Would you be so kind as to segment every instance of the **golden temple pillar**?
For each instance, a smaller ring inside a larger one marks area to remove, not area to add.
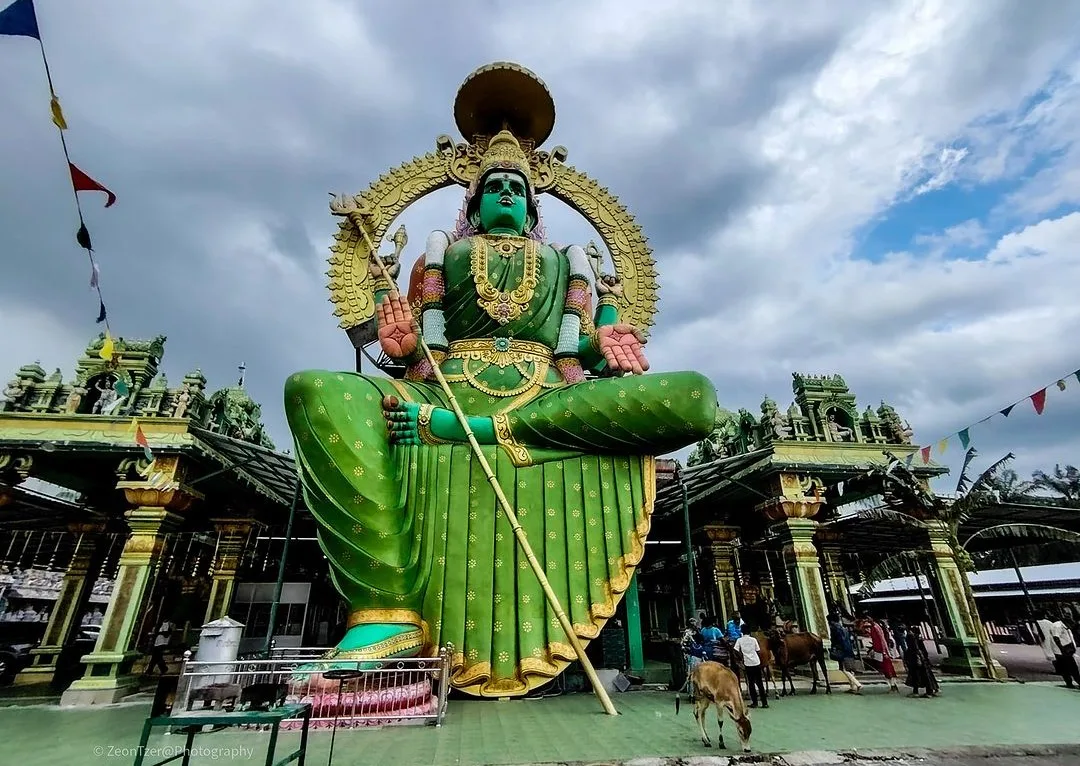
[[[927,521],[933,578],[931,582],[934,598],[938,601],[946,635],[943,642],[948,654],[942,663],[942,669],[947,672],[981,678],[1007,678],[1007,670],[995,660],[991,660],[993,668],[987,669],[979,644],[981,635],[985,630],[975,605],[969,602],[964,584],[965,574],[959,565],[948,541],[948,532],[940,522]]]
[[[81,660],[88,667],[83,677],[72,684],[62,695],[61,706],[77,706],[113,703],[138,689],[138,680],[131,672],[132,666],[142,653],[136,649],[136,629],[150,596],[154,571],[160,564],[166,534],[180,525],[183,519],[181,515],[200,494],[180,483],[179,458],[158,458],[155,474],[145,481],[121,481],[117,485],[133,508],[124,514],[130,531],[121,555],[112,597],[104,616],[100,635],[95,649]]]
[[[817,497],[778,497],[759,505],[758,509],[769,519],[775,522],[771,528],[781,541],[781,559],[791,578],[795,612],[801,629],[817,634],[828,644],[829,634],[827,622],[825,591],[818,552],[813,540],[818,524],[813,519],[819,512],[824,501]]]
[[[104,523],[69,524],[69,532],[78,535],[75,552],[61,582],[58,597],[54,605],[42,640],[39,646],[31,651],[34,662],[16,676],[15,684],[41,684],[51,682],[56,672],[58,659],[73,632],[80,628],[80,618],[88,603],[90,593],[98,577],[109,548],[100,537],[104,529]]]
[[[735,552],[733,542],[738,536],[740,531],[738,527],[715,525],[706,525],[704,529],[710,542],[714,564],[714,574],[720,611],[717,616],[721,627],[739,610],[739,585],[737,579]]]
[[[235,586],[235,579],[249,534],[257,522],[248,518],[219,518],[212,520],[219,536],[214,559],[211,591],[204,622],[208,622],[227,616],[232,603]]]
[[[849,581],[841,563],[840,535],[832,530],[824,529],[819,529],[815,535],[815,539],[820,551],[824,572],[825,588],[828,602],[848,615],[853,615],[854,611],[849,592]]]

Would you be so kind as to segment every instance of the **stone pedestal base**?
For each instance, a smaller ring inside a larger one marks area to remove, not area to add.
[[[988,672],[978,644],[951,638],[940,639],[947,653],[943,658],[940,668],[942,672],[951,674],[983,679],[1004,679],[1008,677],[1006,668],[996,660],[992,660],[992,667]]]
[[[44,647],[30,651],[35,655],[34,664],[25,668],[17,674],[14,680],[14,685],[34,685],[51,683],[55,674],[57,658],[60,651],[60,647]]]
[[[139,690],[140,682],[138,677],[131,674],[130,669],[136,659],[142,655],[138,652],[112,653],[99,653],[95,652],[83,657],[82,662],[88,666],[84,677],[72,683],[61,697],[61,707],[68,707],[98,705],[115,703]]]

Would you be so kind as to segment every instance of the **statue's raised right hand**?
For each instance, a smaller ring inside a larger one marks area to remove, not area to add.
[[[391,359],[403,359],[411,355],[418,347],[418,335],[413,320],[412,311],[406,297],[402,296],[394,299],[387,295],[377,306],[378,335],[382,349]]]

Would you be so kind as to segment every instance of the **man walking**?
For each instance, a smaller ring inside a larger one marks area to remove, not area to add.
[[[1037,637],[1046,657],[1053,665],[1055,672],[1062,676],[1068,689],[1080,685],[1080,675],[1075,658],[1076,647],[1073,635],[1062,620],[1050,621],[1045,613],[1040,613],[1036,622]]]
[[[150,662],[146,670],[147,675],[153,673],[155,669],[158,669],[159,674],[164,675],[169,669],[164,657],[169,645],[170,640],[173,627],[172,623],[166,619],[159,628],[153,642],[150,657]]]
[[[854,674],[855,660],[855,655],[851,637],[847,629],[841,624],[839,615],[834,613],[827,616],[830,632],[830,658],[837,662],[840,670],[848,680],[849,686],[848,693],[861,694],[863,685]]]
[[[761,707],[765,709],[769,708],[767,695],[763,683],[763,670],[758,640],[750,634],[750,627],[744,624],[741,629],[741,635],[735,643],[735,651],[739,653],[746,672],[747,683],[751,700],[750,708],[757,708],[760,695]]]

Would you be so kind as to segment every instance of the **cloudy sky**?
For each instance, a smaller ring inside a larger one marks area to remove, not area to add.
[[[452,98],[467,73],[491,60],[512,59],[538,72],[554,95],[559,115],[552,141],[569,147],[570,162],[608,185],[638,216],[654,247],[662,288],[661,314],[648,348],[655,369],[700,368],[712,378],[726,407],[756,410],[765,394],[789,404],[791,371],[843,374],[864,407],[886,398],[911,421],[921,442],[935,441],[1080,367],[1080,50],[1080,3],[995,0],[649,2],[636,0],[530,3],[484,0],[465,12],[422,0],[232,0],[228,2],[108,0],[86,3],[38,0],[38,13],[76,164],[117,193],[117,205],[105,211],[101,195],[83,195],[114,330],[127,337],[169,336],[164,366],[173,383],[199,365],[215,387],[233,383],[241,361],[277,445],[290,446],[279,394],[288,373],[308,367],[351,368],[352,348],[332,317],[323,271],[335,222],[327,211],[327,192],[358,192],[392,165],[432,149],[437,134],[454,132]],[[35,41],[0,37],[0,368],[10,371],[35,358],[70,375],[76,358],[98,329],[86,258],[73,241],[76,220]],[[1027,404],[972,431],[985,459],[1013,449],[1021,470],[1079,460],[1080,385],[1074,377],[1065,393],[1052,388],[1042,418]],[[403,216],[417,254],[428,229],[450,227],[462,196],[455,188],[432,196]],[[556,201],[544,207],[550,235],[562,243],[585,242],[595,234]],[[955,464],[956,444],[941,460]]]

